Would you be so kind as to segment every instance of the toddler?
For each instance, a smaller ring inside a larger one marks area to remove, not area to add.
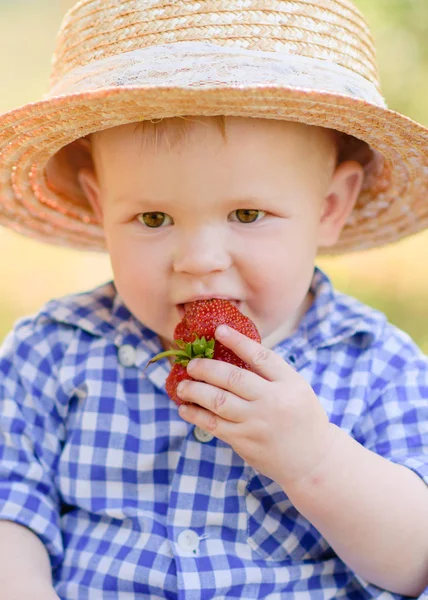
[[[115,280],[91,291],[51,301],[38,314],[19,321],[0,349],[0,587],[2,600],[165,599],[302,599],[428,598],[428,362],[409,337],[388,323],[384,315],[334,290],[327,276],[314,265],[320,252],[340,253],[393,242],[428,225],[427,129],[387,109],[379,89],[372,41],[364,19],[349,0],[218,0],[82,0],[66,15],[55,52],[50,92],[45,99],[0,117],[0,222],[9,227],[47,242],[109,252]],[[252,372],[206,358],[189,362],[188,371],[194,380],[182,383],[178,391],[184,403],[179,409],[164,392],[170,365],[166,358],[145,368],[154,355],[173,346],[173,333],[187,303],[206,298],[227,298],[255,323],[262,337],[261,345],[223,325],[215,337],[252,367]]]

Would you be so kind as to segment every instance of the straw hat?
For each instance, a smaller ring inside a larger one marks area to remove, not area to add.
[[[43,100],[18,109],[0,117],[0,223],[23,233],[49,242],[84,249],[105,250],[103,233],[82,193],[67,194],[55,167],[59,149],[92,132],[131,122],[185,115],[222,115],[282,119],[331,128],[366,141],[374,150],[374,159],[366,168],[365,186],[336,248],[337,253],[385,244],[428,226],[428,130],[385,106],[378,79],[373,41],[364,19],[349,0],[145,0],[81,0],[66,16],[58,37],[49,92]],[[75,177],[72,165],[68,165],[68,177]]]

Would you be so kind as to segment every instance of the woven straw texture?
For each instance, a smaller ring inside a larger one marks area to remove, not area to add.
[[[383,245],[425,228],[428,224],[427,179],[428,171],[428,130],[401,115],[387,109],[380,90],[372,36],[361,14],[349,0],[172,0],[82,0],[66,16],[58,36],[49,91],[43,100],[0,116],[0,223],[41,240],[82,249],[105,250],[103,233],[82,194],[67,195],[52,174],[59,149],[92,132],[126,123],[185,115],[223,115],[285,119],[338,130],[366,141],[374,150],[374,160],[367,167],[363,191],[334,252],[342,252]]]

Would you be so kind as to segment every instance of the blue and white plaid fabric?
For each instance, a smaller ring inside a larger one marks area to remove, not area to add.
[[[260,599],[334,599],[399,598],[362,581],[341,561],[313,526],[296,511],[278,485],[250,468],[226,443],[207,436],[182,420],[163,389],[169,366],[163,361],[152,365],[143,375],[143,367],[161,348],[158,338],[130,315],[111,283],[91,292],[49,303],[36,317],[22,320],[6,340],[0,352],[0,517],[28,526],[41,538],[50,553],[56,590],[62,599],[215,599],[229,598]],[[333,290],[326,276],[316,269],[312,286],[316,299],[295,335],[277,346],[276,351],[287,360],[310,382],[331,419],[366,447],[413,470],[428,482],[428,361],[406,335],[389,325],[381,314]]]

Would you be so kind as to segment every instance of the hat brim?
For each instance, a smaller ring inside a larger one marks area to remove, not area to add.
[[[75,140],[94,132],[125,124],[144,120],[183,116],[212,116],[219,115],[288,120],[337,130],[365,141],[384,157],[383,169],[363,192],[336,246],[329,253],[343,253],[387,244],[428,227],[428,130],[403,115],[356,98],[324,92],[270,85],[245,87],[208,86],[202,89],[165,86],[108,88],[95,91],[61,96],[27,105],[0,117],[0,223],[21,233],[46,242],[85,250],[106,251],[102,229],[88,206],[75,204],[51,190],[46,182],[45,169],[51,157],[62,148]]]

